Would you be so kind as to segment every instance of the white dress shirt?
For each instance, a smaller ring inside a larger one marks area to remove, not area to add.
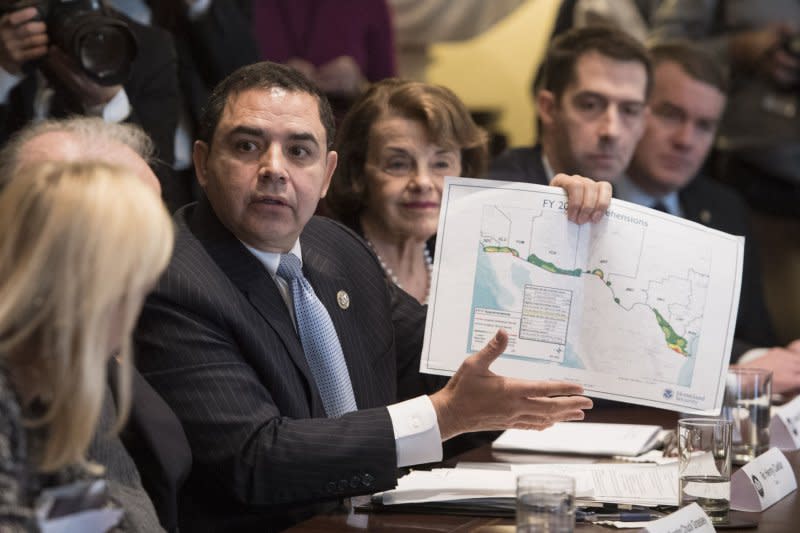
[[[124,88],[121,88],[108,103],[84,109],[85,115],[101,117],[104,121],[118,123],[124,121],[130,114],[132,109]],[[54,91],[50,86],[45,77],[37,70],[38,81],[36,94],[34,98],[34,119],[41,120],[49,117],[51,104]],[[7,105],[10,92],[24,79],[26,75],[13,75],[0,66],[0,105]]]
[[[440,461],[443,455],[440,432],[435,410],[429,397],[423,395],[415,398],[387,406],[392,424],[396,444],[397,462],[398,467]],[[286,280],[277,275],[281,254],[261,251],[244,244],[247,248],[264,266],[274,281],[289,311],[296,329],[296,325],[293,302],[290,287]],[[290,251],[302,261],[301,247],[298,240]]]

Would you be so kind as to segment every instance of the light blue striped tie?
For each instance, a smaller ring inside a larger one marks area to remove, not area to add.
[[[302,273],[300,259],[292,254],[282,254],[277,274],[289,282],[291,288],[298,331],[306,358],[318,388],[327,416],[333,418],[338,417],[348,412],[357,410],[354,394],[347,367],[339,340],[329,314]]]

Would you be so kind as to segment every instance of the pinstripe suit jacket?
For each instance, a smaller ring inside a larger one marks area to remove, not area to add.
[[[337,222],[315,216],[301,234],[304,273],[330,313],[344,351],[359,410],[337,419],[325,418],[322,403],[284,301],[266,269],[219,221],[206,200],[182,208],[176,215],[177,237],[174,255],[155,292],[147,299],[136,333],[138,365],[143,374],[171,406],[183,423],[194,457],[193,470],[182,497],[181,528],[190,531],[261,531],[281,528],[316,510],[307,505],[394,487],[397,474],[394,434],[386,405],[441,386],[442,379],[418,374],[425,308],[386,280],[379,263],[363,242]],[[351,301],[346,310],[337,305],[337,292],[345,290]]]

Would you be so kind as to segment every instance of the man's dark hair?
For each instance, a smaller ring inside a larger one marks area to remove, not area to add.
[[[650,48],[650,55],[654,69],[663,62],[674,62],[690,77],[695,80],[711,86],[726,95],[729,88],[729,79],[726,70],[715,57],[699,46],[684,40],[676,40],[655,45]]]
[[[613,60],[638,62],[645,68],[647,79],[645,98],[649,95],[652,83],[652,68],[647,49],[633,37],[622,31],[613,27],[604,25],[593,25],[572,29],[563,33],[554,39],[548,49],[544,61],[532,83],[532,92],[534,99],[540,89],[545,89],[553,93],[558,102],[566,89],[575,79],[577,62],[584,55],[590,52],[596,52]]]
[[[326,143],[328,150],[332,146],[335,133],[335,125],[333,113],[326,97],[315,85],[298,71],[292,68],[281,64],[270,62],[259,62],[239,68],[224,79],[214,88],[200,116],[198,127],[198,138],[210,145],[226,104],[232,95],[237,95],[245,91],[253,89],[261,89],[282,88],[289,92],[304,93],[314,96],[318,103],[320,121],[324,127],[327,139]]]

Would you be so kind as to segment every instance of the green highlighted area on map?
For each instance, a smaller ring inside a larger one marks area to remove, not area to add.
[[[483,251],[489,253],[510,253],[516,257],[519,257],[519,252],[514,249],[509,247],[493,246],[484,246]]]
[[[655,314],[658,323],[665,336],[665,339],[670,349],[684,356],[689,356],[686,350],[687,346],[687,342],[686,339],[680,336],[674,331],[672,327],[662,316],[656,309],[652,309]]]
[[[579,268],[571,270],[562,269],[551,262],[545,261],[534,254],[531,254],[527,259],[528,262],[543,269],[553,273],[578,277],[582,275],[583,271]]]
[[[550,262],[543,260],[534,254],[530,254],[526,261],[551,273],[579,277],[584,273],[594,275],[605,282],[606,286],[611,287],[611,282],[604,279],[606,278],[603,270],[598,268],[585,272],[579,268],[570,270],[561,268]],[[662,316],[656,309],[652,309],[655,314],[658,324],[664,334],[667,345],[670,349],[683,356],[688,357],[687,346],[687,340],[676,333],[672,327]],[[519,259],[519,252],[513,248],[502,246],[484,246],[483,251],[489,253],[510,253]],[[614,297],[614,303],[621,305],[619,297]]]

